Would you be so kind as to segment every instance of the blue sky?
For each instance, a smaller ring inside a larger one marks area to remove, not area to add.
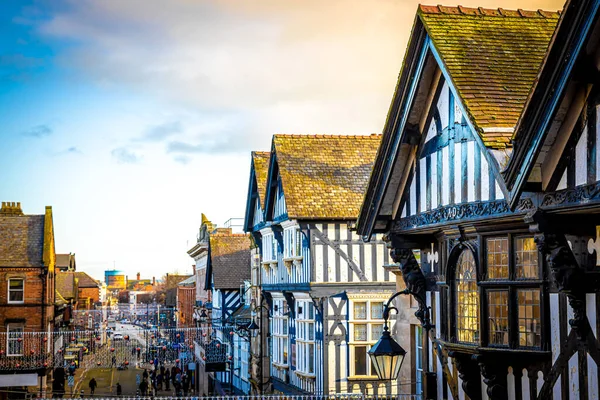
[[[403,0],[307,0],[207,1],[103,0],[35,1],[5,0],[0,5],[0,200],[21,202],[26,214],[42,213],[45,205],[53,205],[57,253],[76,252],[78,267],[101,279],[104,269],[112,267],[157,278],[170,271],[189,272],[193,261],[185,252],[193,245],[202,212],[217,224],[244,214],[251,150],[268,150],[273,133],[326,133],[365,134],[381,132],[418,2]],[[462,5],[516,8],[518,1],[464,1]],[[530,1],[527,8],[560,9],[563,1]]]

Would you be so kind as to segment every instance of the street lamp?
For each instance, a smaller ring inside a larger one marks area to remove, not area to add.
[[[406,354],[406,351],[391,337],[386,320],[386,324],[383,331],[382,336],[379,340],[368,352],[376,371],[378,377],[382,380],[395,380],[398,376]]]
[[[368,353],[380,380],[396,380],[399,374],[401,366],[407,353],[391,336],[388,325],[389,314],[392,309],[398,312],[397,308],[390,304],[398,295],[411,295],[408,290],[398,292],[391,296],[385,305],[383,312],[384,323],[384,327],[382,335],[378,342],[368,351]]]

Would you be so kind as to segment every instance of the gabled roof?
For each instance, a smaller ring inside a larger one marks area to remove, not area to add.
[[[559,12],[472,8],[462,7],[426,6],[420,5],[417,13],[443,62],[474,126],[480,135],[485,146],[492,148],[504,148],[509,146],[513,131],[541,65],[559,18]]]
[[[252,158],[255,174],[257,186],[257,190],[260,201],[261,208],[265,209],[264,208],[265,203],[266,187],[270,156],[270,152],[266,152],[252,151]]]
[[[259,201],[260,209],[264,212],[266,191],[266,185],[270,161],[271,152],[251,151],[251,161],[250,178],[247,196],[245,217],[244,220],[244,231],[249,232],[252,228],[254,217],[255,207],[256,209],[255,201]]]
[[[76,265],[75,254],[68,253],[70,254],[56,254],[56,267],[60,269],[67,270],[67,269],[74,270],[76,269]]]
[[[56,290],[63,298],[68,299],[72,299],[76,298],[77,292],[77,283],[76,278],[74,273],[69,271],[63,272],[58,271],[55,275],[55,286]]]
[[[251,273],[251,257],[250,253],[251,245],[251,240],[249,235],[243,234],[221,233],[217,232],[210,235],[209,254],[205,290],[211,289],[210,282],[215,289],[238,289],[244,280],[249,280]]]
[[[84,272],[74,272],[75,276],[78,280],[78,284],[80,288],[97,288],[100,284],[94,279]]]
[[[577,77],[573,71],[578,61],[582,64],[581,71],[585,71],[590,62],[584,58],[590,57],[585,49],[589,42],[592,32],[597,31],[600,5],[596,0],[584,0],[580,1],[567,1],[562,15],[536,82],[528,98],[525,110],[520,117],[514,135],[514,151],[506,169],[502,172],[509,192],[508,202],[513,208],[518,201],[546,138],[551,125],[559,122],[553,116],[564,101],[565,92],[573,79],[569,77],[573,74],[577,80],[593,78],[593,72],[588,70],[588,78],[581,72]],[[598,47],[592,46],[594,51]]]
[[[37,267],[46,266],[53,269],[55,260],[54,251],[52,219],[51,208],[47,206],[45,215],[23,215],[19,203],[17,207],[12,203],[3,202],[0,211],[0,267]]]
[[[421,140],[425,134],[422,122],[430,107],[430,95],[440,81],[448,81],[450,88],[459,100],[457,106],[465,112],[468,125],[477,132],[476,143],[480,146],[501,190],[505,192],[506,188],[499,174],[508,159],[513,131],[540,66],[558,18],[558,13],[544,12],[475,9],[462,7],[420,6],[418,11],[383,131],[382,143],[377,156],[357,224],[357,233],[368,238],[375,232],[385,232],[397,209],[400,190],[404,191]]]
[[[272,157],[267,190],[267,212],[272,208],[271,203],[275,194],[274,190],[277,177],[273,169],[276,162],[284,194],[289,219],[356,219],[359,212],[363,197],[381,139],[381,135],[372,135],[274,135],[272,145]]]

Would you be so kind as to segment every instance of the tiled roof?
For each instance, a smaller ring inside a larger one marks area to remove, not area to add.
[[[382,135],[274,135],[273,144],[283,188],[289,219],[355,219],[358,215]]]
[[[252,157],[257,184],[257,190],[259,195],[261,208],[264,208],[265,204],[266,184],[268,172],[270,157],[270,152],[266,152],[252,151]]]
[[[72,272],[57,272],[55,275],[55,287],[58,292],[66,299],[73,299],[76,297],[77,285],[75,281],[75,274]]]
[[[69,254],[56,254],[56,268],[60,267],[67,268],[70,266],[70,259],[71,255]]]
[[[232,289],[239,288],[243,281],[250,279],[251,263],[250,248],[251,250],[251,241],[249,235],[245,234],[227,234],[218,233],[210,235],[210,259],[212,274],[213,284],[216,289]]]
[[[5,215],[0,215],[0,267],[41,267],[43,263],[44,231],[44,227],[45,215],[23,215],[19,216]]]
[[[79,287],[92,288],[98,287],[99,285],[97,281],[84,272],[75,272],[75,275],[78,280],[79,284],[78,282]]]
[[[487,147],[499,149],[509,146],[513,131],[540,68],[559,17],[559,12],[533,11],[458,7],[428,6],[420,5],[418,13],[454,84],[475,126]]]

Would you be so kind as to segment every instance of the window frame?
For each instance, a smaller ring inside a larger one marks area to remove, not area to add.
[[[24,354],[24,338],[25,328],[23,323],[8,323],[6,329],[7,334],[6,337],[6,357],[22,357]],[[20,343],[20,353],[11,353],[11,342],[13,341]],[[11,339],[11,328],[20,329],[21,336],[20,334],[21,342],[18,341],[19,335]]]
[[[14,277],[8,279],[7,292],[7,303],[10,304],[24,304],[25,296],[25,279],[21,277]],[[22,283],[22,289],[20,289],[20,290],[22,294],[22,300],[11,300],[11,292],[15,292],[18,290],[11,289],[11,281],[21,281]]]
[[[350,300],[349,305],[351,312],[349,322],[349,338],[348,342],[350,359],[349,372],[351,378],[362,379],[377,379],[377,377],[368,354],[368,350],[380,339],[380,335],[373,335],[373,327],[380,326],[382,332],[384,321],[383,316],[380,318],[372,318],[373,304],[378,303],[385,304],[386,299],[371,299],[357,298]],[[366,355],[366,375],[356,375],[356,361],[355,352],[357,347],[365,347],[367,352]],[[366,303],[366,318],[362,319],[357,319],[355,313],[355,303]],[[366,325],[366,340],[355,340],[355,325]],[[394,328],[390,325],[390,329]],[[390,322],[393,326],[393,321]]]
[[[507,349],[542,350],[546,348],[547,336],[545,329],[547,320],[546,316],[547,290],[544,284],[546,278],[544,268],[544,261],[541,254],[537,251],[537,278],[525,278],[517,277],[517,240],[524,239],[533,239],[533,235],[526,231],[515,231],[511,232],[497,232],[480,236],[480,247],[486,250],[481,258],[481,274],[482,278],[478,283],[481,289],[481,308],[480,315],[483,332],[481,336],[482,340],[481,345],[485,347]],[[519,318],[519,293],[528,290],[539,290],[539,322],[537,332],[539,336],[539,346],[520,345],[519,340],[520,335]],[[488,295],[495,291],[506,291],[508,302],[508,344],[493,343],[490,339],[491,329],[489,302]],[[488,279],[487,240],[497,238],[506,238],[508,242],[508,278],[502,279]]]
[[[289,325],[289,318],[287,314],[287,302],[283,299],[273,299],[273,310],[271,319],[272,347],[273,365],[280,367],[289,367],[290,363],[290,348]],[[277,306],[277,310],[275,310],[275,306]]]
[[[296,303],[296,338],[297,354],[296,371],[304,375],[315,376],[316,372],[316,356],[315,352],[316,346],[316,338],[315,313],[314,306],[310,300],[298,300]],[[312,371],[310,362],[312,360]],[[312,352],[312,358],[311,360],[311,350]]]

